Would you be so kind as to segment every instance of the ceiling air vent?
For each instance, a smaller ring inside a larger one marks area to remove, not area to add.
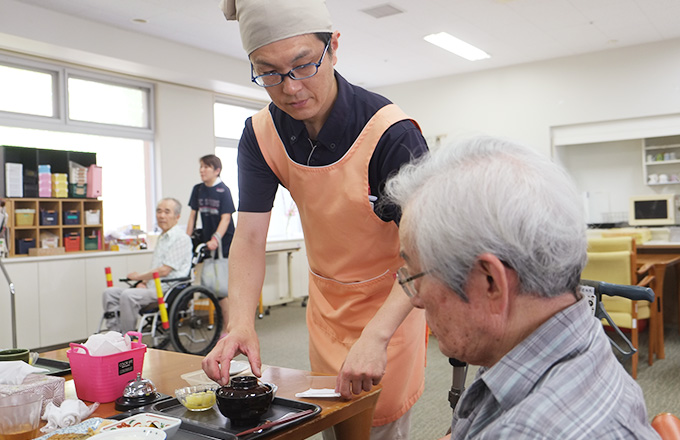
[[[399,14],[404,12],[404,11],[386,3],[387,4],[380,5],[373,7],[361,10],[363,12],[375,18],[382,18],[393,15]]]

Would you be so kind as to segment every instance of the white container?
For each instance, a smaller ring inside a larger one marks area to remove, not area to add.
[[[86,210],[85,215],[85,224],[88,225],[98,225],[100,224],[101,214],[100,210]]]
[[[23,197],[23,165],[19,163],[13,163],[7,162],[5,165],[5,192],[6,197]]]

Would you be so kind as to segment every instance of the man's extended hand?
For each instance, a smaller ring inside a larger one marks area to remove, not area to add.
[[[230,380],[229,370],[231,361],[237,354],[243,354],[248,357],[252,372],[257,377],[261,377],[261,362],[259,346],[259,342],[254,329],[247,330],[237,329],[230,329],[228,336],[220,340],[213,350],[202,360],[202,368],[209,378],[217,382],[221,385],[226,385]]]
[[[362,336],[355,343],[350,350],[341,368],[337,378],[336,391],[341,393],[342,397],[349,399],[354,394],[358,394],[364,391],[368,391],[374,386],[380,383],[385,373],[387,359],[386,346],[368,337]]]

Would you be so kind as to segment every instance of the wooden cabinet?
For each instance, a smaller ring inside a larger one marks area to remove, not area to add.
[[[16,304],[16,330],[18,346],[33,349],[85,340],[97,330],[102,314],[102,292],[107,286],[105,267],[111,267],[115,286],[123,287],[127,284],[117,281],[132,271],[149,270],[153,252],[147,251],[121,252],[68,253],[57,256],[18,258],[9,258],[2,261],[15,286]],[[0,347],[10,347],[12,342],[10,292],[6,282],[0,282]]]
[[[644,139],[643,152],[643,167],[645,183],[650,186],[663,185],[676,185],[680,184],[680,136],[664,136],[666,137],[650,138]]]
[[[42,248],[42,241],[48,237],[56,237],[57,247],[65,247],[67,252],[76,251],[95,251],[104,249],[102,200],[93,199],[45,198],[11,198],[5,200],[9,231],[8,238],[9,256],[28,255],[22,248],[32,240],[36,248]],[[28,210],[33,212],[32,220],[25,214]]]

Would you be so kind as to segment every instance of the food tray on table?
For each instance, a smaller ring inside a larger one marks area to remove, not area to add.
[[[47,369],[48,371],[41,374],[58,376],[65,375],[71,373],[70,363],[67,361],[61,361],[52,359],[44,358],[38,358],[33,365],[33,366]]]
[[[315,416],[322,411],[318,405],[310,403],[275,397],[268,412],[264,414],[257,424],[232,427],[230,420],[221,414],[215,404],[210,410],[198,412],[188,410],[175,398],[162,401],[151,406],[151,411],[179,418],[183,421],[179,430],[172,440],[183,440],[204,439],[208,437],[231,440],[254,440],[288,428]],[[259,425],[268,420],[275,420],[289,413],[297,413],[311,409],[309,414],[282,424],[273,426],[260,432],[237,437],[236,434]],[[114,417],[121,420],[131,414],[120,414]]]

